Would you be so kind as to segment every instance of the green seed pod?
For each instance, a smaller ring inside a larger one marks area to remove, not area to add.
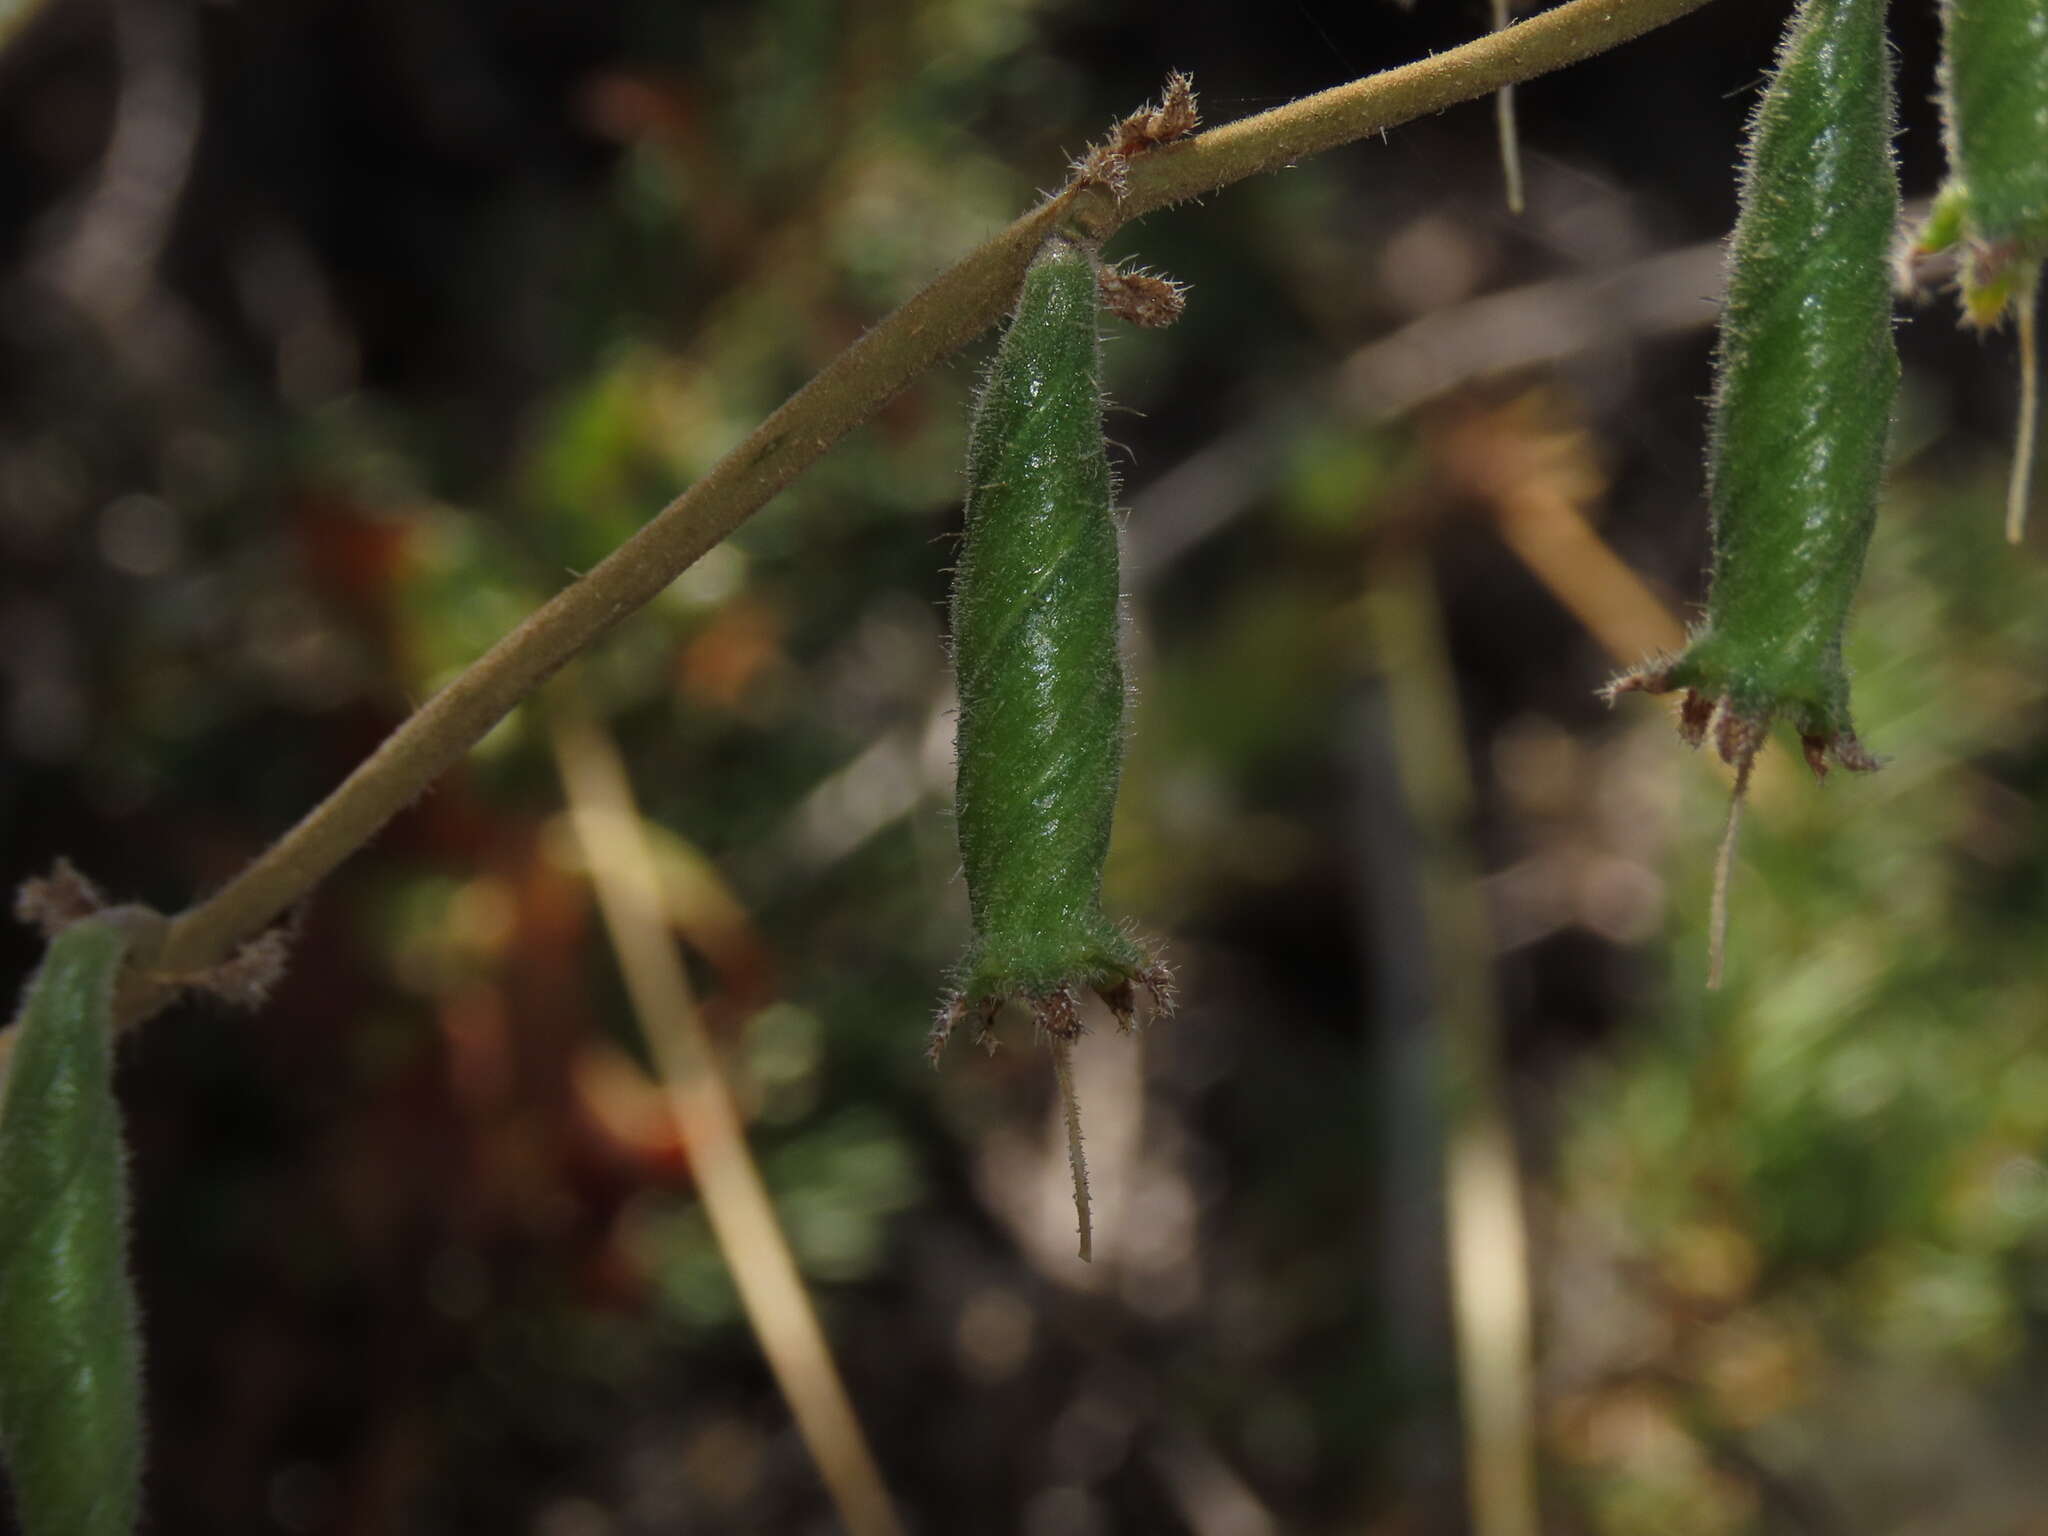
[[[1056,1000],[1082,985],[1103,992],[1127,1015],[1131,985],[1151,964],[1140,946],[1104,916],[1098,902],[1121,765],[1126,694],[1119,642],[1120,596],[1112,479],[1104,446],[1097,323],[1097,271],[1091,251],[1056,239],[1035,260],[977,406],[970,438],[965,539],[952,600],[953,651],[959,691],[957,820],[976,938],[959,976],[961,997],[990,1011],[1005,999]],[[1064,1034],[1063,1020],[1048,1015],[1047,1027]]]
[[[1714,551],[1706,620],[1683,653],[1624,677],[1614,690],[1686,691],[1681,729],[1695,745],[1717,720],[1717,747],[1732,764],[1752,759],[1773,720],[1785,717],[1800,734],[1816,774],[1831,760],[1857,770],[1877,766],[1854,736],[1840,642],[1875,518],[1891,406],[1900,373],[1892,337],[1889,252],[1899,212],[1892,152],[1892,92],[1881,0],[1802,0],[1788,26],[1776,73],[1753,121],[1720,333],[1710,472]]]
[[[1719,985],[1735,837],[1751,769],[1775,719],[1786,718],[1799,733],[1812,771],[1824,777],[1829,761],[1866,772],[1879,766],[1853,734],[1841,639],[1872,531],[1899,368],[1892,336],[1889,258],[1900,205],[1891,148],[1894,107],[1882,0],[1801,0],[1788,23],[1775,74],[1752,122],[1720,331],[1711,438],[1710,487],[1714,549],[1706,620],[1683,652],[1618,679],[1609,692],[1683,690],[1680,732],[1694,746],[1709,736],[1738,773],[1715,881],[1708,986]]]
[[[2008,498],[2007,533],[2015,543],[2023,533],[2039,394],[2036,318],[2041,269],[2048,256],[2048,0],[1944,0],[1941,90],[1950,175],[1913,247],[1914,255],[1962,246],[1959,286],[1965,324],[1988,329],[2017,311],[2021,346],[2021,419]]]
[[[2014,268],[2036,266],[2048,252],[2048,0],[1946,0],[1942,8],[1944,30],[1941,86],[1952,187],[1959,190],[1962,206],[1960,235],[1966,242],[1965,301],[1973,319],[1995,318],[2020,288]]]
[[[1121,606],[1112,477],[1105,450],[1100,375],[1097,257],[1087,246],[1054,236],[1034,259],[976,407],[970,434],[965,538],[952,597],[952,642],[959,697],[956,817],[975,936],[931,1041],[934,1058],[959,1020],[972,1016],[984,1040],[997,1011],[1009,1000],[1024,1003],[1052,1042],[1064,1092],[1069,1093],[1065,1046],[1079,1032],[1079,993],[1091,989],[1128,1027],[1141,983],[1160,998],[1166,975],[1141,945],[1101,912],[1100,889],[1120,774],[1127,700],[1119,637]],[[1069,1126],[1085,1258],[1088,1247],[1085,1178],[1070,1101]]]
[[[0,1105],[0,1438],[25,1536],[129,1536],[138,1514],[141,1433],[140,1352],[134,1299],[126,1265],[127,1192],[117,1106],[111,1091],[113,984],[129,942],[118,917],[83,920],[53,938],[20,1015],[20,1032]]]

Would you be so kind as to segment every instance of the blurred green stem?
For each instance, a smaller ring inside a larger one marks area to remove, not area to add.
[[[1375,557],[1361,609],[1372,667],[1385,694],[1394,772],[1412,838],[1427,996],[1424,1006],[1441,1117],[1443,1210],[1470,1526],[1475,1536],[1536,1536],[1541,1527],[1535,1475],[1531,1318],[1525,1220],[1495,994],[1495,943],[1471,841],[1474,795],[1432,575],[1420,553],[1391,549]]]
[[[174,919],[160,953],[142,959],[152,976],[123,994],[122,1015],[132,1022],[163,1006],[182,978],[207,970],[298,902],[555,671],[646,603],[909,383],[998,321],[1012,303],[1026,266],[1050,229],[1071,218],[1103,236],[1147,213],[1374,134],[1604,51],[1700,7],[1706,0],[1570,0],[1554,9],[1451,50],[1211,130],[1132,159],[1124,198],[1076,182],[1024,215],[867,332],[615,552],[533,613],[412,715],[324,801],[217,893]]]

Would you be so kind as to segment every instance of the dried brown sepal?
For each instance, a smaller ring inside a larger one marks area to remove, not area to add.
[[[254,1009],[266,1002],[287,969],[290,950],[298,930],[298,913],[292,919],[251,939],[218,965],[197,972],[154,978],[183,989],[208,993],[241,1008]],[[112,908],[99,888],[67,859],[59,857],[48,876],[27,879],[16,889],[13,914],[48,940],[85,918],[117,910],[161,929],[165,919],[143,907]]]
[[[1610,707],[1620,695],[1636,692],[1660,694],[1672,691],[1668,673],[1675,657],[1667,654],[1657,656],[1641,665],[1612,679],[1599,690],[1599,695]]]
[[[1696,749],[1704,742],[1716,708],[1713,700],[1695,690],[1687,689],[1680,706],[1678,728],[1681,738],[1689,746]]]
[[[1803,755],[1810,770],[1818,780],[1825,780],[1828,770],[1827,756],[1829,745],[1827,738],[1815,735],[1802,735],[1801,742]]]
[[[1109,145],[1099,145],[1090,150],[1073,165],[1072,187],[1099,187],[1107,191],[1113,200],[1120,203],[1128,191],[1128,160]]]
[[[1177,1011],[1179,999],[1177,986],[1171,969],[1165,963],[1155,963],[1141,973],[1139,979],[1146,986],[1154,1018],[1169,1018]]]
[[[1697,749],[1711,738],[1718,757],[1738,770],[1755,758],[1767,740],[1770,721],[1739,714],[1726,701],[1686,687],[1679,705],[1677,731],[1686,744]],[[1873,772],[1882,766],[1883,760],[1867,750],[1852,732],[1843,731],[1830,734],[1802,733],[1801,742],[1803,757],[1816,778],[1824,781],[1831,765],[1855,772]],[[1662,656],[1608,683],[1601,695],[1610,704],[1623,693],[1640,692],[1657,695],[1681,690],[1670,681],[1671,659]]]
[[[238,1007],[254,1010],[266,1002],[286,972],[294,931],[289,927],[275,927],[242,945],[233,955],[213,968],[182,978],[185,986],[208,993]]]
[[[1669,676],[1675,659],[1666,654],[1612,680],[1599,691],[1602,699],[1611,706],[1620,695],[1636,692],[1659,695],[1677,691]],[[1717,711],[1717,701],[1689,688],[1683,691],[1677,723],[1678,734],[1687,745],[1696,749],[1706,741]]]
[[[1131,158],[1188,135],[1199,125],[1199,114],[1191,77],[1177,70],[1169,76],[1159,105],[1147,104],[1118,123],[1108,140],[1091,148],[1074,166],[1074,186],[1090,185],[1105,188],[1119,202],[1128,188],[1128,163]]]
[[[48,876],[25,879],[16,891],[13,910],[17,920],[35,928],[45,940],[52,939],[68,927],[105,909],[107,902],[101,891],[66,858],[59,857]]]
[[[1695,747],[1704,740],[1711,720],[1716,752],[1724,762],[1739,768],[1756,758],[1768,739],[1769,721],[1736,715],[1724,700],[1714,701],[1689,690],[1682,708],[1680,732]],[[1802,756],[1817,780],[1824,781],[1832,765],[1856,772],[1873,772],[1880,768],[1884,760],[1869,752],[1852,732],[1800,734]]]
[[[1719,700],[1713,705],[1712,732],[1716,750],[1723,762],[1737,768],[1739,773],[1746,773],[1768,739],[1768,721],[1742,715],[1730,708],[1725,700]]]
[[[1915,304],[1927,304],[1942,290],[1953,287],[1958,281],[1962,263],[1962,250],[1958,245],[1933,246],[1909,232],[1901,236],[1893,257],[1893,287],[1898,296]]]
[[[1098,994],[1113,1016],[1120,1032],[1129,1033],[1137,1026],[1136,984],[1143,984],[1148,994],[1153,1018],[1168,1017],[1175,1011],[1177,996],[1170,970],[1164,964],[1153,964],[1134,979],[1126,979],[1099,990]]]
[[[1884,759],[1868,751],[1854,734],[1840,733],[1831,737],[1816,735],[1802,736],[1802,746],[1807,763],[1818,779],[1825,779],[1830,760],[1836,765],[1853,772],[1874,772],[1883,766]]]
[[[1070,1042],[1078,1038],[1085,1032],[1079,1016],[1078,999],[1070,989],[1062,988],[1049,994],[1034,997],[1029,1000],[1033,1021],[1038,1031],[1053,1040]]]
[[[927,1058],[936,1067],[955,1030],[971,1019],[974,1025],[976,1042],[993,1055],[999,1045],[993,1026],[1004,1004],[1013,1000],[1028,1009],[1036,1031],[1049,1040],[1075,1040],[1086,1032],[1080,1013],[1080,998],[1070,987],[1047,994],[969,998],[957,992],[942,1002],[927,1040]],[[1092,989],[1112,1014],[1120,1032],[1130,1033],[1139,1023],[1138,986],[1145,988],[1149,1015],[1155,1019],[1171,1016],[1178,1006],[1177,990],[1170,967],[1157,962],[1131,976]]]
[[[1123,980],[1103,990],[1099,994],[1115,1020],[1120,1033],[1129,1033],[1134,1028],[1136,1016],[1136,999],[1134,985],[1128,980]]]
[[[1002,1002],[1001,998],[987,997],[969,1001],[963,994],[951,994],[942,1004],[927,1042],[927,1058],[935,1069],[939,1066],[944,1049],[955,1029],[971,1016],[975,1026],[975,1041],[992,1056],[1000,1045],[992,1027]]]
[[[1168,76],[1159,106],[1148,104],[1124,119],[1116,130],[1115,151],[1126,157],[1143,152],[1186,136],[1198,126],[1200,121],[1196,94],[1190,76],[1177,69]]]
[[[1104,307],[1127,322],[1145,328],[1162,328],[1176,322],[1185,310],[1185,287],[1167,278],[1142,270],[1123,271],[1103,266],[1098,275],[1098,288]]]

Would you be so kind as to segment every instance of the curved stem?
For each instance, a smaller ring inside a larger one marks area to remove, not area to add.
[[[696,482],[596,567],[536,610],[405,722],[327,798],[226,886],[173,921],[151,968],[157,980],[124,996],[123,1013],[132,1020],[161,1007],[180,977],[206,970],[299,901],[556,670],[647,602],[909,383],[996,322],[1011,302],[1033,252],[1060,219],[1084,211],[1094,231],[1105,235],[1138,217],[1594,55],[1696,9],[1706,0],[1571,0],[1555,9],[1436,56],[1365,78],[1141,155],[1132,161],[1126,195],[1113,205],[1105,192],[1074,185],[1027,213],[942,275],[844,351]]]

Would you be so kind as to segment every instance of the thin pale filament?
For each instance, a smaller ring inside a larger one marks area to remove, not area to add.
[[[1710,908],[1709,968],[1706,985],[1710,991],[1721,988],[1729,917],[1729,890],[1741,816],[1745,803],[1755,756],[1753,752],[1742,756],[1737,766],[1736,778],[1718,854]]]
[[[1078,1255],[1085,1262],[1092,1261],[1092,1224],[1087,1171],[1083,1147],[1079,1107],[1073,1079],[1070,1040],[1054,1036],[1049,1042],[1064,1119],[1078,1224]]]
[[[1520,215],[1525,209],[1524,185],[1514,98],[1516,89],[1510,84],[1496,91],[1496,114],[1507,205],[1511,213]],[[1492,0],[1493,30],[1500,31],[1511,25],[1510,0]]]
[[[2038,269],[2018,307],[2018,340],[2020,355],[2020,389],[2019,420],[2007,502],[2006,535],[2009,542],[2017,545],[2024,539],[2040,404],[2040,369],[2038,339],[2038,316],[2041,282]]]

